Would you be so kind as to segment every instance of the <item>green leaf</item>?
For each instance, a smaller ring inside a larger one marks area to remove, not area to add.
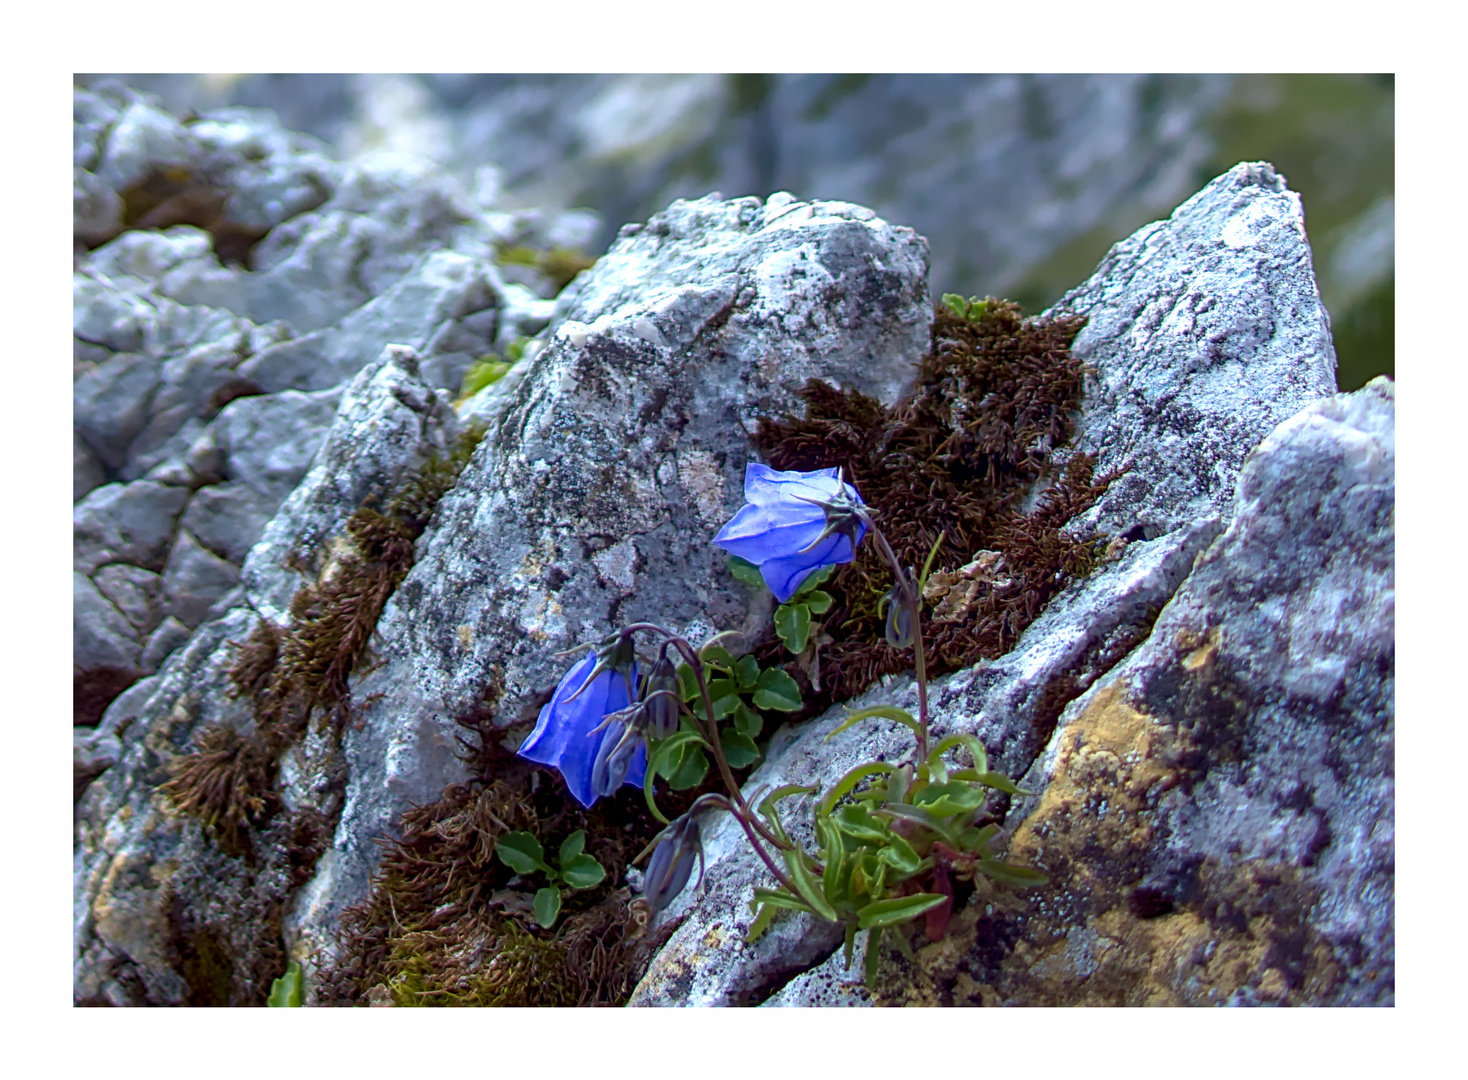
[[[969,750],[974,762],[974,768],[977,773],[984,773],[988,771],[987,757],[982,743],[974,736],[963,734],[954,734],[946,737],[934,746],[928,757],[929,763],[938,758],[946,751],[960,745],[966,746]]]
[[[526,874],[538,871],[550,873],[551,869],[543,860],[544,853],[540,842],[530,832],[509,832],[500,837],[496,844],[495,852],[499,859],[518,874]]]
[[[977,809],[987,800],[985,793],[960,780],[946,783],[932,784],[912,798],[912,805],[934,815],[945,817]]]
[[[880,822],[864,807],[857,805],[849,805],[842,808],[830,816],[829,820],[839,829],[856,840],[869,843],[885,843],[890,832],[888,828]]]
[[[858,924],[861,929],[881,928],[914,919],[945,902],[949,898],[943,894],[919,893],[905,896],[893,897],[877,901],[858,910]]]
[[[500,379],[513,366],[513,362],[502,361],[496,354],[488,354],[471,365],[463,378],[459,395],[460,399],[467,399]]]
[[[586,837],[585,830],[577,830],[565,839],[561,845],[558,854],[558,861],[563,870],[583,852],[585,845]]]
[[[691,667],[685,663],[677,667],[676,671],[679,682],[680,694],[685,702],[692,702],[699,697],[697,679]]]
[[[773,904],[765,903],[759,905],[758,913],[748,929],[745,937],[746,943],[751,943],[756,940],[771,923],[778,909]]]
[[[714,697],[712,703],[713,716],[715,720],[722,720],[735,713],[743,703],[736,693],[730,693],[723,696]],[[718,681],[726,684],[729,680],[719,680]]]
[[[288,965],[286,973],[281,977],[273,980],[266,1004],[271,1007],[301,1007],[303,1003],[303,979],[300,964],[293,960]]]
[[[1028,887],[1046,884],[1049,880],[1048,876],[1033,868],[1017,866],[997,860],[981,859],[975,864],[975,868],[989,877],[1002,883],[1017,887]]]
[[[823,614],[831,607],[833,600],[830,594],[822,590],[813,590],[802,598],[802,602],[809,610],[810,614]]]
[[[787,867],[791,881],[795,886],[801,898],[818,914],[829,921],[839,921],[839,916],[827,899],[806,865],[803,851],[797,849],[781,851]]]
[[[966,317],[968,304],[960,294],[946,293],[942,295],[942,303],[955,315],[961,318]]]
[[[977,322],[983,318],[987,311],[987,301],[975,298],[971,298],[967,306],[966,317],[971,321]]]
[[[746,691],[754,688],[758,683],[760,675],[760,668],[757,659],[751,655],[747,655],[736,661],[734,674],[740,691]]]
[[[567,863],[563,863],[562,878],[571,888],[582,889],[594,887],[606,877],[605,868],[590,854],[580,853]]]
[[[821,838],[824,867],[821,884],[824,895],[834,904],[842,902],[845,898],[845,885],[850,873],[843,873],[847,861],[845,847],[840,831],[828,821],[818,818],[815,823],[817,834]]]
[[[753,740],[736,730],[726,729],[720,732],[720,743],[726,759],[731,767],[740,768],[752,763],[759,758],[759,751]]]
[[[753,899],[749,902],[752,910],[756,904],[763,904],[778,908],[799,911],[814,914],[810,906],[783,889],[776,889],[754,888],[753,893]]]
[[[776,631],[782,642],[790,653],[798,655],[805,649],[809,636],[811,624],[809,607],[802,603],[787,603],[779,606],[774,613],[774,624]]]
[[[731,672],[735,669],[736,661],[727,648],[718,644],[706,644],[699,652],[700,658],[705,665],[719,668],[727,672]]]
[[[1019,788],[1014,782],[1002,774],[991,772],[984,772],[977,777],[978,782],[987,786],[1012,795],[1031,795],[1035,793]]]
[[[731,574],[737,579],[746,583],[763,588],[767,587],[758,566],[737,556],[730,556],[726,564]]]
[[[772,829],[782,840],[789,837],[780,820],[776,808],[779,801],[792,795],[800,793],[812,793],[818,789],[815,785],[799,785],[789,784],[777,788],[762,799],[758,807],[759,812],[765,816],[771,825]]]
[[[555,923],[561,906],[561,895],[559,889],[552,887],[546,887],[538,890],[533,898],[532,912],[535,919],[542,927],[549,928]]]
[[[665,777],[670,777],[680,764],[686,749],[690,744],[704,746],[704,741],[700,735],[692,730],[682,729],[672,734],[666,739],[656,743],[649,757],[649,771],[654,771]]]
[[[758,708],[789,712],[799,709],[802,703],[798,686],[793,678],[781,668],[772,668],[761,671],[752,703]]]
[[[829,814],[837,801],[863,779],[874,774],[892,772],[895,767],[884,762],[868,762],[850,769],[823,798],[817,811],[818,817]]]
[[[650,764],[645,771],[643,789],[645,800],[650,812],[656,820],[665,825],[670,825],[669,821],[656,805],[654,795],[654,783],[658,771]]]
[[[853,957],[854,945],[857,927],[854,923],[848,921],[845,926],[844,941],[844,953],[845,969],[849,971]]]
[[[792,601],[801,601],[806,593],[813,590],[828,579],[834,571],[834,566],[827,565],[813,571],[804,578],[792,597]]]
[[[914,848],[904,839],[895,833],[890,833],[885,840],[885,844],[877,853],[877,858],[905,876],[910,876],[918,871],[922,862]]]
[[[709,761],[701,748],[692,748],[684,756],[672,775],[668,777],[669,785],[675,791],[687,790],[700,784],[707,775]]]
[[[716,678],[708,681],[708,688],[710,699],[716,703],[722,698],[736,695],[739,687],[733,678]]]
[[[889,719],[905,725],[917,736],[921,731],[919,723],[906,711],[890,705],[880,705],[858,710],[849,714],[843,722],[826,736],[827,741],[862,720],[874,717]]]
[[[732,723],[733,728],[741,734],[752,740],[758,737],[762,730],[763,723],[760,715],[749,708],[741,702],[734,712]]]

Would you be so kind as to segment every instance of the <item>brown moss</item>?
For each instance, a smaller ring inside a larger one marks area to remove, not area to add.
[[[1051,455],[1071,439],[1082,390],[1083,367],[1068,351],[1083,319],[1024,320],[1013,303],[990,300],[983,318],[974,323],[937,308],[930,353],[921,360],[917,388],[890,410],[874,399],[814,381],[805,388],[806,417],[761,421],[755,442],[774,468],[785,469],[845,468],[904,564],[919,568],[941,534],[933,569],[956,575],[983,551],[999,552],[1008,573],[1003,587],[975,590],[960,619],[928,623],[927,649],[931,673],[957,669],[1006,652],[1054,594],[1094,566],[1094,538],[1063,537],[1059,529],[1102,495],[1115,475],[1094,477],[1092,457],[1077,454],[1027,513],[1017,503],[1051,472]],[[873,545],[864,545],[854,562],[841,567],[825,587],[835,600],[822,625],[833,641],[821,650],[822,693],[805,695],[814,711],[864,690],[883,675],[907,669],[911,654],[886,646],[877,605],[891,585],[891,573]],[[780,644],[772,640],[759,651],[762,663],[779,662]]]
[[[293,596],[289,629],[261,620],[242,643],[229,673],[235,694],[251,700],[254,730],[243,734],[219,726],[207,727],[196,738],[196,749],[171,763],[172,778],[161,787],[178,812],[200,817],[228,851],[241,854],[249,850],[243,828],[264,824],[280,804],[272,783],[279,756],[307,733],[314,718],[323,718],[333,739],[339,739],[352,708],[349,678],[368,662],[371,639],[386,603],[413,565],[415,542],[428,523],[439,498],[453,485],[485,429],[476,426],[465,431],[449,455],[432,457],[409,478],[381,512],[370,506],[359,507],[346,522],[346,543],[315,581]],[[302,839],[294,845],[298,856],[318,846],[315,840]]]
[[[266,230],[246,226],[233,220],[226,211],[231,191],[196,171],[182,166],[155,167],[146,177],[120,192],[123,205],[123,229],[111,235],[87,238],[88,246],[94,247],[125,231],[133,229],[165,229],[178,225],[193,225],[211,233],[215,252],[221,262],[238,264],[249,270],[253,248],[266,235]]]

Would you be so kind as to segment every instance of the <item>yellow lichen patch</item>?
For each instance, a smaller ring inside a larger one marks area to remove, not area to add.
[[[1309,915],[1316,893],[1297,867],[1258,859],[1233,860],[1225,854],[1204,857],[1168,892],[1142,886],[1160,858],[1158,799],[1209,760],[1190,735],[1198,728],[1182,695],[1175,716],[1154,716],[1136,707],[1118,683],[1100,691],[1063,734],[1050,781],[1035,808],[1015,832],[1006,859],[1045,870],[1052,885],[1004,901],[983,891],[953,916],[946,941],[919,949],[912,963],[893,956],[884,957],[877,998],[881,1003],[1024,1005],[1220,1005],[1242,990],[1248,999],[1299,1005],[1326,998],[1339,975],[1331,950],[1311,929]],[[1193,683],[1211,679],[1218,635],[1177,642],[1179,664]]]

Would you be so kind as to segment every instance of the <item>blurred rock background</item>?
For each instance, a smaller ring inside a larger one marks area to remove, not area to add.
[[[933,291],[1005,295],[1037,312],[1088,274],[1111,245],[1148,221],[1162,217],[1209,179],[1241,160],[1270,160],[1302,196],[1322,297],[1332,317],[1341,389],[1352,390],[1379,374],[1394,374],[1394,89],[1391,75],[274,75],[132,75],[76,75],[80,87],[108,77],[157,96],[164,107],[183,113],[235,105],[273,109],[286,129],[313,134],[343,158],[386,149],[428,159],[472,186],[479,200],[507,208],[588,209],[583,228],[568,230],[590,256],[601,254],[624,222],[643,221],[677,197],[791,192],[801,199],[848,199],[921,233],[931,242]]]

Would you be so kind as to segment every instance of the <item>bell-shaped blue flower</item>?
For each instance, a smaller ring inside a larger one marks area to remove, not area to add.
[[[590,652],[562,678],[549,703],[542,708],[535,729],[518,750],[520,757],[558,769],[572,794],[583,806],[590,807],[598,795],[593,784],[593,773],[602,744],[609,739],[615,744],[624,735],[624,724],[613,722],[595,732],[609,714],[626,708],[630,702],[625,675],[608,667],[598,672],[582,690],[598,661],[597,652]],[[636,749],[625,763],[625,783],[641,787],[645,776],[646,748],[639,739]],[[631,678],[635,686],[637,677],[634,663]]]
[[[807,575],[819,568],[852,561],[867,528],[854,511],[854,507],[864,505],[855,489],[841,481],[838,468],[807,472],[775,470],[757,462],[747,464],[744,488],[746,503],[712,540],[719,547],[758,566],[766,584],[779,602],[789,601]]]

